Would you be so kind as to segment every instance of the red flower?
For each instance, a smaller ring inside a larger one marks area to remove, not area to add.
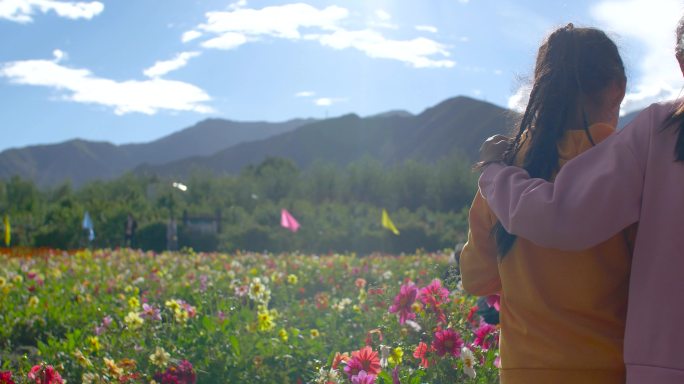
[[[369,374],[376,375],[381,371],[380,360],[379,362],[378,353],[373,351],[371,347],[367,346],[359,350],[352,352],[352,356],[343,370],[351,380],[352,376],[358,375],[360,371],[364,371]]]
[[[412,305],[415,301],[418,294],[418,288],[412,284],[401,285],[399,294],[394,298],[394,302],[389,309],[389,313],[398,313],[400,325],[402,325],[408,320],[412,320],[416,318],[416,314],[412,310]]]
[[[36,384],[63,384],[63,381],[59,373],[50,365],[35,365],[28,374],[28,379],[33,381]]]
[[[449,329],[438,331],[434,334],[434,339],[432,343],[432,347],[441,358],[448,353],[455,357],[459,357],[464,343],[459,334],[450,328]]]
[[[12,379],[12,375],[11,371],[0,371],[0,384],[15,384],[15,383]]]
[[[171,366],[163,373],[158,373],[154,375],[154,380],[163,384],[196,384],[196,375],[192,365],[188,360],[183,360],[176,366]]]
[[[345,362],[346,364],[350,358],[347,352],[341,354],[337,351],[333,359],[332,366],[332,370],[336,370],[341,362]]]
[[[433,350],[428,345],[421,341],[415,349],[413,355],[416,359],[421,359],[420,366],[427,368],[429,365],[428,358],[427,360],[426,355],[429,351]]]

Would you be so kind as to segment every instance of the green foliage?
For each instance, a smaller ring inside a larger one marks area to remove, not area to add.
[[[93,182],[76,191],[68,183],[49,190],[39,190],[30,182],[15,178],[0,182],[0,213],[10,214],[13,231],[13,245],[38,246],[66,249],[85,247],[115,247],[124,245],[124,231],[128,213],[135,217],[139,226],[132,247],[160,251],[167,248],[167,222],[174,217],[178,225],[177,235],[179,248],[187,247],[204,251],[230,251],[241,250],[283,252],[297,251],[323,253],[342,251],[365,253],[380,251],[393,253],[412,252],[418,249],[434,251],[450,247],[465,237],[466,217],[462,212],[469,204],[476,189],[476,178],[466,160],[456,154],[434,163],[422,163],[410,159],[395,167],[385,167],[377,160],[366,156],[342,169],[322,161],[305,170],[299,170],[293,161],[280,158],[267,158],[260,164],[246,167],[238,176],[217,176],[199,171],[183,182],[189,189],[183,191],[172,186],[173,180],[128,174],[114,180]],[[283,208],[289,210],[303,226],[294,234],[280,227],[280,212]],[[396,236],[380,226],[380,211],[386,208],[402,234]],[[95,228],[95,239],[91,244],[80,226],[84,211],[90,212]],[[190,224],[197,216],[206,221],[219,216],[218,231],[199,230]]]

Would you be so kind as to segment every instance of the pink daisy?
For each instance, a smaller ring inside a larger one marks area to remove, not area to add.
[[[415,314],[412,310],[412,305],[415,301],[418,294],[418,288],[413,284],[406,284],[401,286],[400,291],[394,299],[393,303],[389,309],[389,313],[398,313],[400,324],[404,324],[408,320],[412,320],[416,318]]]
[[[463,341],[458,333],[449,327],[448,329],[438,331],[434,334],[434,338],[432,345],[438,356],[442,357],[447,353],[455,357],[459,357],[461,353],[461,349],[464,345]]]

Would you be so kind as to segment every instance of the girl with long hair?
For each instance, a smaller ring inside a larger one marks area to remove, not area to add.
[[[577,252],[568,252],[542,247],[525,238],[509,234],[492,213],[482,195],[478,191],[469,214],[469,236],[460,257],[463,286],[470,293],[482,296],[500,293],[501,349],[501,383],[623,383],[626,377],[622,355],[631,256],[630,233],[623,231],[589,249]],[[532,176],[551,181],[565,163],[613,134],[626,84],[624,66],[615,43],[600,30],[592,28],[576,28],[570,24],[551,33],[539,48],[529,101],[519,124],[517,132],[504,157],[506,163],[521,166]]]

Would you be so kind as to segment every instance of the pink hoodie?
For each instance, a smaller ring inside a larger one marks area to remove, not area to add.
[[[490,207],[507,230],[540,245],[565,250],[580,250],[594,246],[616,234],[629,225],[639,221],[631,272],[624,354],[627,372],[627,383],[684,383],[684,300],[680,295],[684,294],[684,163],[673,161],[677,131],[672,127],[661,129],[666,118],[682,101],[654,104],[642,112],[624,129],[566,164],[559,172],[554,183],[539,179],[531,179],[523,169],[494,164],[487,167],[480,178],[479,186]]]

